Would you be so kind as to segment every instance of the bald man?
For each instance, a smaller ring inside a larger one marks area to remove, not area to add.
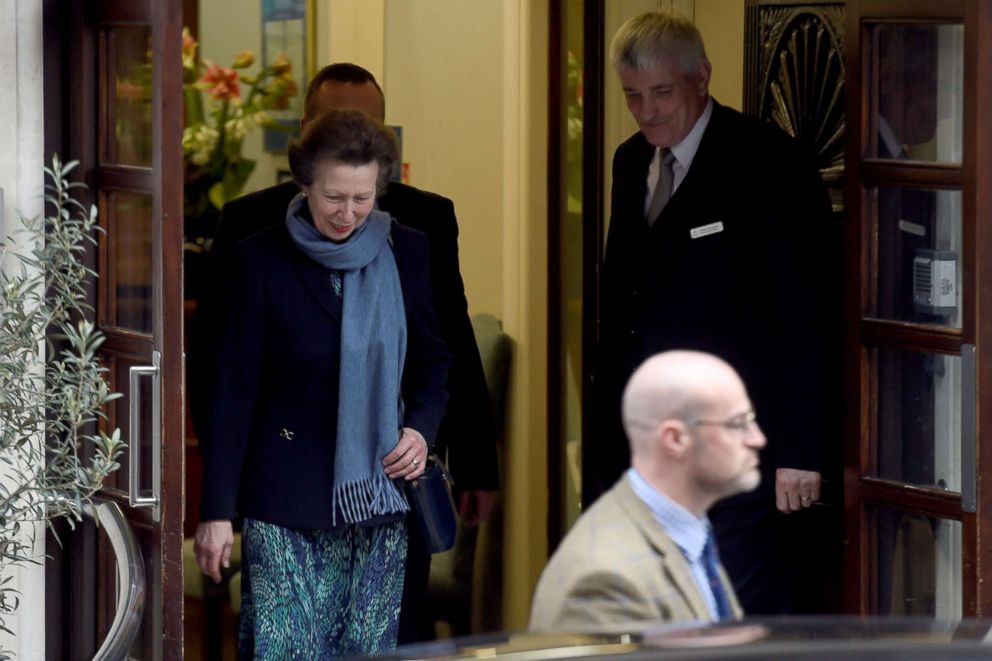
[[[578,519],[543,571],[534,596],[530,624],[532,630],[585,630],[646,623],[740,619],[742,612],[731,585],[719,561],[706,511],[719,499],[755,489],[761,480],[757,454],[767,441],[757,424],[747,391],[735,371],[726,362],[710,354],[691,351],[670,351],[650,357],[631,375],[622,397],[622,421],[630,444],[631,466],[618,482]]]

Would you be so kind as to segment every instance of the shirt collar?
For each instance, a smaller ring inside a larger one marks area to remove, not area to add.
[[[696,560],[701,556],[709,531],[709,520],[705,517],[697,517],[647,482],[632,466],[626,474],[633,491],[645,504],[670,537],[689,559]]]
[[[703,135],[712,115],[713,109],[713,99],[709,97],[703,111],[691,130],[687,136],[679,143],[671,147],[671,151],[675,156],[679,164],[687,171],[690,166],[692,161],[699,147]]]

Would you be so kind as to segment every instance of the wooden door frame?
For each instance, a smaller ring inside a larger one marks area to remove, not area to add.
[[[162,624],[162,658],[183,658],[183,564],[182,555],[184,426],[182,328],[182,153],[180,140],[183,118],[181,53],[183,0],[134,0],[124,4],[106,0],[44,0],[45,76],[60,83],[56,95],[46,93],[45,154],[61,153],[65,160],[79,160],[78,175],[89,186],[84,203],[94,203],[98,168],[97,109],[101,102],[97,66],[98,31],[86,20],[90,12],[115,12],[122,22],[151,19],[154,87],[161,90],[161,97],[153,102],[152,125],[161,147],[152,151],[152,173],[162,173],[151,185],[153,219],[162,219],[152,240],[154,349],[162,353],[162,477],[160,545]],[[91,567],[114,560],[103,548],[90,524],[83,523],[80,534],[70,537],[61,557],[46,573],[46,590],[55,603],[71,601],[67,611],[53,618],[59,626],[47,626],[48,659],[79,658],[92,653],[102,640],[97,601],[77,592],[79,580],[93,588],[98,580]],[[90,266],[96,266],[97,256],[93,250],[86,256]],[[99,281],[90,293],[99,300],[96,290],[106,284]],[[155,602],[146,598],[146,609]],[[175,136],[167,141],[161,136]]]
[[[992,360],[983,359],[982,347],[992,347],[992,307],[983,303],[985,292],[992,292],[992,270],[980,266],[992,256],[992,233],[977,220],[992,215],[992,130],[978,118],[992,109],[992,85],[979,83],[992,79],[992,2],[988,0],[956,0],[934,4],[925,0],[855,0],[847,3],[846,46],[848,144],[846,162],[845,205],[848,211],[846,238],[849,281],[845,303],[846,332],[845,389],[852,404],[847,412],[845,489],[847,541],[845,595],[846,610],[853,613],[870,613],[872,563],[866,504],[896,507],[900,510],[958,520],[962,522],[962,609],[965,616],[985,616],[992,611],[992,586],[985,580],[992,568],[992,548],[979,548],[992,535],[992,453],[983,453],[983,448],[992,446],[992,425],[978,426],[976,440],[976,513],[964,512],[960,494],[891,483],[870,476],[871,415],[877,404],[870,386],[869,353],[876,346],[915,347],[958,356],[966,344],[978,346],[976,367],[977,419],[992,408],[992,398],[981,395],[992,387]],[[861,49],[866,42],[865,20],[892,19],[963,22],[964,26],[963,154],[960,166],[884,162],[864,158],[863,145],[869,144],[869,95],[864,88],[870,62]],[[877,278],[877,265],[869,261],[871,188],[889,181],[961,189],[962,197],[963,312],[961,329],[927,329],[915,324],[886,323],[870,319],[869,285]]]
[[[183,608],[183,521],[185,509],[184,461],[185,457],[185,359],[183,349],[184,296],[183,291],[183,166],[181,140],[170,143],[163,142],[157,155],[160,178],[161,249],[154,252],[156,259],[163,259],[164,254],[173,255],[174,259],[164,259],[161,268],[161,279],[157,281],[158,299],[162,302],[160,345],[162,355],[172,358],[162,362],[162,428],[163,447],[162,506],[163,520],[170,520],[170,529],[162,531],[163,542],[162,581],[164,618],[163,643],[166,658],[182,658],[184,645]],[[166,135],[181,136],[184,118],[181,57],[183,18],[182,0],[155,0],[154,5],[162,25],[158,47],[162,65],[156,68],[161,77],[162,102],[156,105],[156,121]]]
[[[549,557],[567,532],[565,521],[565,448],[562,347],[561,323],[563,306],[561,268],[563,176],[564,164],[561,158],[565,85],[561,84],[565,66],[563,0],[552,0],[549,4],[548,101],[549,108],[548,123],[548,336],[548,435],[547,480],[549,496],[547,526]],[[583,231],[582,316],[581,435],[583,446],[593,433],[593,420],[590,408],[593,364],[598,333],[599,270],[605,240],[603,209],[603,139],[604,31],[603,4],[600,0],[583,0],[583,54],[582,219]],[[584,493],[579,497],[584,503],[587,498]],[[581,461],[584,474],[586,462]]]
[[[992,359],[982,359],[982,347],[992,348],[992,302],[986,299],[992,291],[992,268],[987,267],[992,259],[992,229],[987,222],[977,222],[975,241],[972,247],[974,263],[983,267],[977,269],[975,300],[977,319],[976,345],[979,349],[976,367],[977,414],[980,423],[984,412],[992,410]],[[966,124],[966,128],[974,138],[968,147],[975,159],[970,179],[973,192],[972,201],[976,219],[992,219],[992,127],[987,119],[992,112],[992,84],[984,84],[970,92],[975,111]],[[992,1],[978,0],[969,7],[968,21],[977,26],[978,39],[965,41],[965,81],[992,81]],[[979,425],[977,431],[976,465],[977,479],[977,518],[974,535],[979,540],[992,540],[992,424]],[[987,548],[979,548],[974,560],[974,611],[976,616],[987,617],[992,615],[992,543],[986,542]],[[969,93],[966,87],[965,108],[969,108]]]

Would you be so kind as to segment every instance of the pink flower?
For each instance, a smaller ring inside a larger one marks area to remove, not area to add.
[[[214,63],[209,63],[204,73],[194,86],[200,89],[207,90],[214,99],[221,100],[240,99],[240,86],[237,72],[231,68],[223,67]]]

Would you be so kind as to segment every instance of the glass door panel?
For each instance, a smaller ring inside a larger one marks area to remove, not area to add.
[[[877,442],[874,474],[878,477],[896,482],[953,491],[961,491],[961,424],[962,368],[960,356],[904,350],[882,346],[876,352],[877,396]]]
[[[845,477],[847,606],[854,613],[895,615],[922,615],[946,620],[992,613],[992,593],[981,578],[989,572],[987,541],[991,525],[982,476],[990,474],[989,433],[981,423],[988,384],[992,315],[982,293],[990,290],[988,218],[992,137],[988,124],[992,62],[983,56],[992,44],[992,0],[857,0],[847,3],[848,143],[845,199],[850,221],[847,239],[847,389],[852,395],[847,411],[847,468]]]
[[[152,66],[151,57],[151,29],[147,26],[118,26],[106,31],[109,61],[114,76],[109,82],[113,84],[113,88],[108,95],[107,128],[104,132],[106,140],[101,161],[107,163],[144,167],[151,167],[151,101]]]
[[[559,459],[561,490],[561,531],[569,529],[580,513],[581,481],[582,402],[586,367],[584,357],[585,306],[584,295],[588,273],[586,262],[588,236],[584,227],[583,202],[584,88],[583,84],[584,58],[584,0],[563,0],[561,4],[562,66],[560,83],[563,96],[560,108],[560,181],[558,249],[558,274],[560,307],[558,372],[560,412],[561,455]]]
[[[877,62],[872,88],[874,113],[871,117],[872,148],[868,155],[878,158],[944,163],[960,163],[962,159],[964,29],[962,25],[942,25],[886,23],[874,26],[871,37]]]
[[[962,323],[962,196],[960,190],[939,190],[894,186],[880,186],[877,190],[877,227],[875,254],[877,261],[878,285],[873,291],[875,313],[878,318],[960,328]]]
[[[879,506],[868,509],[876,543],[874,563],[876,569],[873,584],[877,614],[895,616],[925,616],[945,620],[952,620],[961,618],[962,546],[962,526],[960,521],[931,517]]]
[[[103,196],[105,201],[100,210],[103,225],[107,230],[105,244],[107,271],[106,275],[110,293],[104,308],[105,314],[104,323],[114,327],[148,334],[152,332],[153,287],[153,258],[152,221],[153,199],[150,194],[134,192],[110,191]]]

